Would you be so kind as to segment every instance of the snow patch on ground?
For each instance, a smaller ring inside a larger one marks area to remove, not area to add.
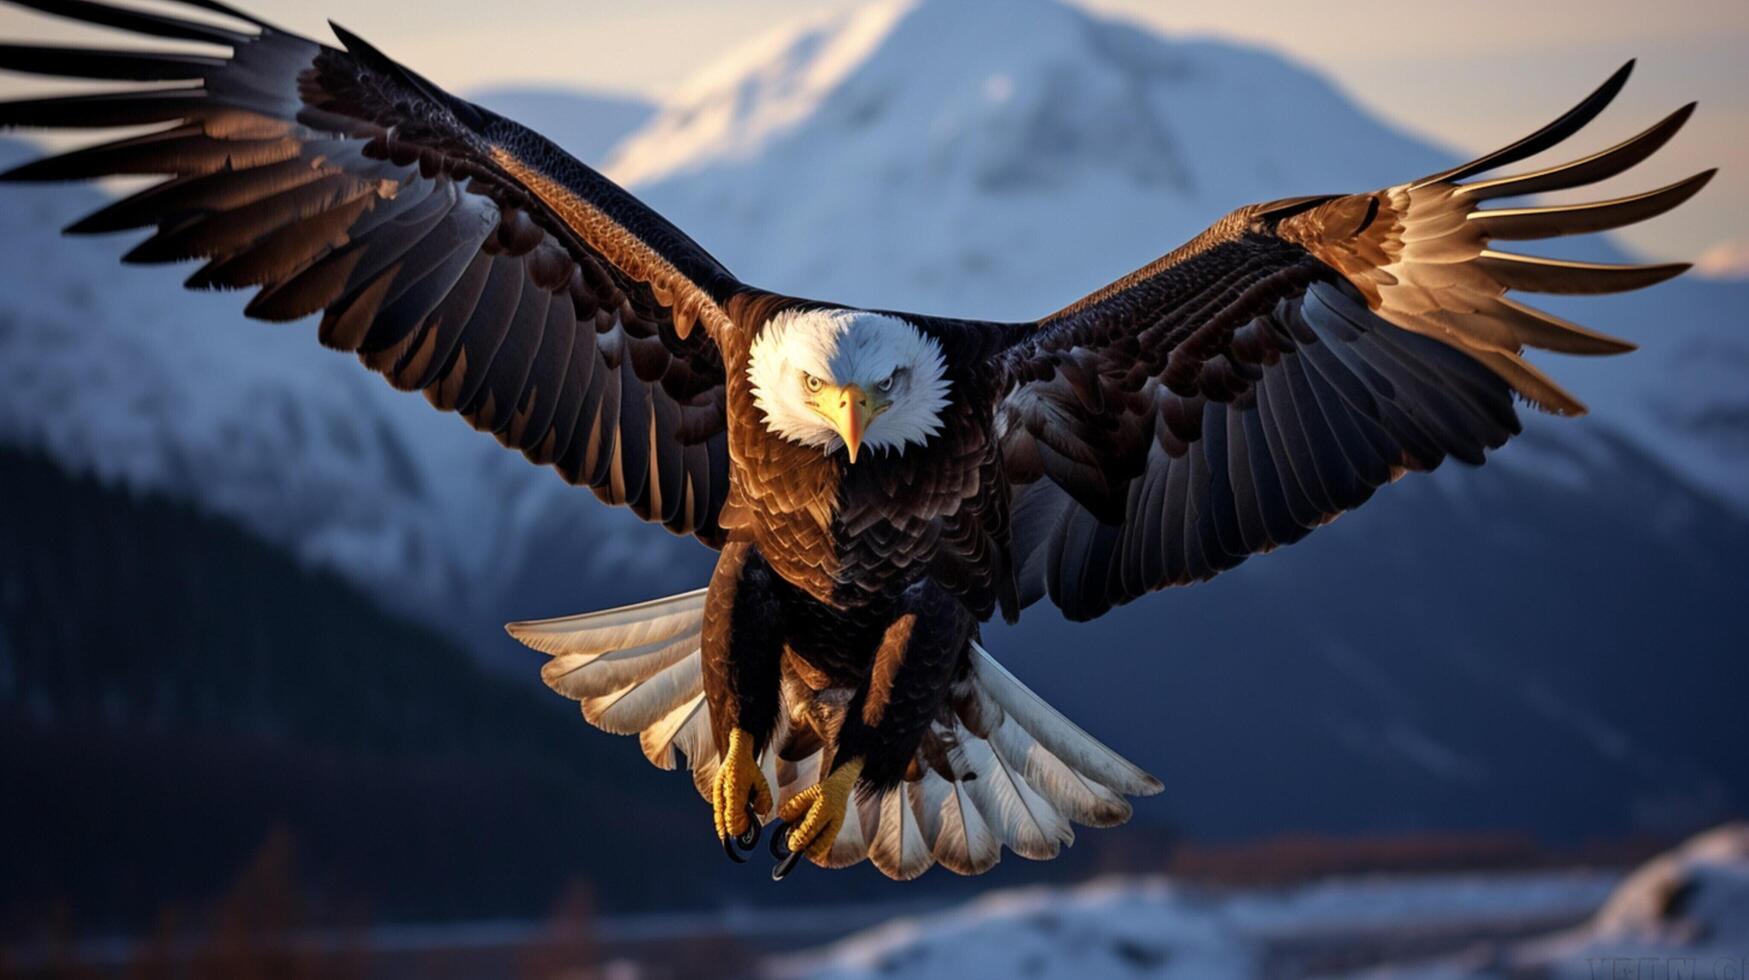
[[[1621,968],[1631,968],[1630,977],[1741,978],[1749,961],[1749,823],[1735,823],[1701,834],[1679,848],[1644,865],[1626,879],[1591,920],[1579,928],[1544,939],[1519,944],[1498,957],[1499,970],[1492,966],[1474,972],[1477,978],[1540,969],[1557,978],[1622,977]],[[1657,972],[1645,972],[1646,966],[1655,964]]]
[[[1106,880],[1071,889],[1036,888],[999,892],[938,915],[895,920],[815,952],[775,961],[770,975],[811,980],[856,980],[888,976],[948,980],[974,976],[1050,978],[1245,978],[1268,974],[1285,951],[1306,948],[1334,939],[1484,926],[1503,922],[1578,919],[1604,899],[1613,880],[1609,874],[1567,873],[1340,878],[1280,889],[1217,889],[1196,887],[1161,878]]]
[[[897,919],[813,952],[773,960],[770,976],[814,980],[859,980],[889,976],[949,980],[972,976],[1050,978],[1245,978],[1263,976],[1361,976],[1410,980],[1510,978],[1739,978],[1749,953],[1749,823],[1710,830],[1627,875],[1582,871],[1341,877],[1276,889],[1203,889],[1161,878],[1099,881],[1079,888],[1035,888],[998,892],[941,914]]]

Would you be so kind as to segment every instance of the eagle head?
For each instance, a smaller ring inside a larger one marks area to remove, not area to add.
[[[940,431],[950,385],[941,344],[909,322],[894,316],[842,308],[785,310],[769,321],[751,346],[747,371],[767,431],[792,442],[818,448],[829,455],[843,447],[852,464],[864,448],[902,453],[910,446],[923,444]]]

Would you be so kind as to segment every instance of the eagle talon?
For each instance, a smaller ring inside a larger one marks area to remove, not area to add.
[[[761,836],[760,814],[753,801],[749,800],[746,809],[748,827],[744,832],[732,838],[736,847],[745,852],[749,852],[756,848]]]
[[[744,864],[748,861],[740,852],[737,847],[739,838],[724,837],[720,841],[724,853],[733,863]]]
[[[748,825],[746,830],[739,834],[721,837],[721,843],[725,853],[735,864],[746,864],[746,858],[742,855],[753,851],[759,842],[762,830],[759,813],[754,803],[749,799],[746,809]]]
[[[770,847],[773,856],[781,859],[773,871],[773,880],[780,880],[789,874],[803,856],[821,864],[826,862],[843,823],[853,789],[863,769],[863,762],[859,757],[845,763],[820,782],[793,797],[781,808]]]
[[[776,882],[784,880],[795,868],[803,855],[798,851],[789,851],[774,867],[771,873],[772,880]]]
[[[726,856],[735,863],[745,863],[744,853],[752,851],[761,838],[761,814],[770,809],[772,797],[768,785],[753,756],[751,735],[739,728],[731,732],[728,748],[716,778],[712,793],[715,827]]]
[[[790,824],[778,818],[774,823],[769,849],[773,858],[777,859],[777,863],[770,874],[774,882],[781,881],[791,873],[804,855],[801,851],[792,850],[789,844]]]

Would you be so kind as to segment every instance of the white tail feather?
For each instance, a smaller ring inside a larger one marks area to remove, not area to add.
[[[1037,860],[1054,858],[1063,844],[1073,842],[1074,835],[1067,819],[1000,758],[988,742],[967,732],[959,747],[965,770],[961,774],[969,796],[990,828],[1009,848],[1022,856]],[[976,776],[968,781],[964,778],[968,773]]]
[[[770,745],[762,752],[758,761],[767,787],[774,790],[779,786],[778,771],[778,753],[775,747],[782,744],[781,735],[775,735],[770,741]],[[773,804],[775,810],[776,802],[774,797]]]
[[[673,710],[703,691],[701,656],[696,646],[685,658],[654,674],[617,691],[582,700],[582,710],[586,720],[604,730],[617,734],[637,734],[659,722]]]
[[[688,632],[671,639],[665,639],[624,650],[582,654],[560,654],[542,668],[542,679],[555,691],[574,700],[602,696],[648,679],[699,649],[699,633]]]
[[[778,774],[776,807],[780,809],[792,798],[818,782],[821,776],[820,769],[823,759],[822,753],[817,751],[797,763],[786,763],[780,762],[777,768]]]
[[[947,780],[932,770],[927,770],[919,783],[918,805],[920,830],[936,862],[961,875],[981,875],[1000,860],[1001,842],[991,831],[967,793],[965,782]]]
[[[648,759],[659,768],[672,771],[677,765],[676,750],[683,752],[690,758],[691,754],[681,736],[684,729],[695,717],[703,716],[708,720],[708,709],[703,691],[680,705],[655,724],[639,733],[640,746]]]
[[[998,755],[1057,810],[1074,822],[1095,827],[1108,827],[1124,823],[1133,811],[1128,801],[1109,788],[1076,772],[1045,748],[1010,714],[992,735],[991,743]]]
[[[824,867],[836,869],[851,866],[868,858],[869,845],[861,817],[861,808],[854,800],[846,809],[843,824],[824,862],[816,862]]]
[[[937,863],[959,874],[980,874],[998,863],[1004,844],[1030,859],[1050,859],[1075,838],[1070,821],[1104,827],[1123,822],[1132,811],[1126,796],[1158,793],[1162,784],[1072,724],[1010,674],[980,646],[973,643],[972,685],[955,695],[977,699],[973,722],[990,736],[982,739],[957,719],[933,733],[950,751],[955,780],[925,765],[922,777],[861,798],[847,809],[843,825],[824,864],[837,869],[868,859],[891,878],[912,879]],[[602,612],[507,626],[513,637],[552,656],[542,676],[555,691],[582,702],[583,716],[598,727],[620,734],[638,734],[643,753],[656,766],[673,770],[684,757],[699,793],[707,798],[719,764],[705,695],[700,648],[705,589]],[[821,779],[822,751],[792,764],[768,749],[760,763],[780,806]],[[780,727],[771,745],[784,745],[787,729]]]
[[[935,862],[930,848],[922,836],[918,814],[914,806],[914,793],[919,783],[902,781],[897,785],[886,789],[858,809],[863,813],[865,826],[870,827],[869,858],[883,873],[896,880],[910,880],[924,873]]]
[[[558,618],[512,623],[505,627],[512,637],[532,648],[551,655],[600,653],[629,649],[672,637],[684,631],[697,630],[701,623],[707,589],[699,590],[613,609]]]
[[[1013,676],[980,645],[973,642],[978,683],[1007,714],[1012,716],[1048,750],[1071,768],[1127,796],[1147,796],[1160,792],[1164,786],[1158,780],[1104,745],[1058,712]]]

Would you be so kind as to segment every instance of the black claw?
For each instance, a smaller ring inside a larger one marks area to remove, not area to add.
[[[802,852],[791,850],[789,844],[789,828],[782,820],[774,821],[772,838],[769,846],[770,854],[779,861],[772,870],[772,881],[781,881],[793,871],[802,857]]]
[[[748,829],[741,834],[722,838],[721,842],[726,856],[735,863],[740,864],[747,863],[743,854],[750,852],[757,846],[761,835],[761,826],[758,813],[750,801],[747,807]]]
[[[739,864],[745,864],[747,859],[740,854],[736,848],[736,844],[737,838],[723,837],[720,841],[726,856],[733,862]]]
[[[761,835],[761,825],[759,813],[750,800],[747,806],[748,830],[735,838],[735,843],[743,852],[751,852],[757,845]]]
[[[772,871],[772,881],[781,881],[790,874],[799,862],[802,856],[802,852],[792,851],[775,866]]]

